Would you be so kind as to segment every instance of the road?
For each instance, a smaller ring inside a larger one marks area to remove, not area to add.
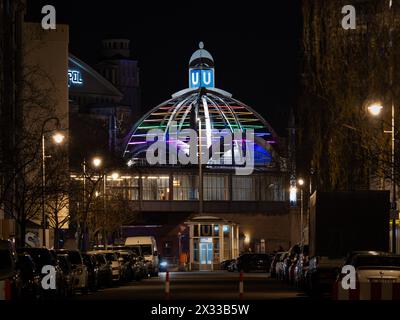
[[[221,271],[217,272],[170,272],[170,300],[214,300],[239,299],[239,274]],[[160,273],[159,278],[152,278],[143,280],[139,282],[134,282],[101,290],[87,295],[76,295],[74,299],[81,300],[141,300],[158,300],[165,299],[165,273]],[[289,286],[269,277],[269,274],[263,273],[244,273],[244,290],[243,299],[255,300],[286,299],[306,299],[307,297],[301,292]]]

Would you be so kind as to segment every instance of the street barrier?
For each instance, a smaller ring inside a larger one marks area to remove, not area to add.
[[[239,281],[239,299],[243,299],[244,288],[243,281],[243,272],[240,272]]]
[[[166,271],[166,275],[165,290],[165,299],[167,299],[167,301],[170,297],[170,286],[169,271]]]
[[[342,288],[341,281],[336,281],[333,286],[332,299],[335,300],[400,300],[400,283],[388,283],[372,282],[368,283],[362,282],[361,283],[357,282],[356,285],[356,289],[350,289],[346,290]]]
[[[11,284],[10,280],[6,280],[8,279],[0,281],[0,300],[11,300],[12,296],[11,291]]]

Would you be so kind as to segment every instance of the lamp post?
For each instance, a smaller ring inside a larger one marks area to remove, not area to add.
[[[46,165],[45,160],[51,156],[47,155],[46,156],[45,143],[45,134],[43,131],[42,136],[41,142],[42,148],[42,169],[42,192],[41,196],[42,204],[42,244],[44,248],[46,245],[46,220],[45,205],[46,207],[45,201],[46,175]],[[65,136],[63,134],[59,133],[55,133],[52,137],[54,143],[57,144],[61,144],[64,140]],[[51,119],[53,118],[48,118]]]
[[[304,243],[304,222],[303,199],[303,190],[304,180],[300,178],[298,181],[298,185],[300,186],[300,231],[301,245],[305,244]]]
[[[199,146],[198,155],[199,169],[198,167],[199,175],[199,214],[201,215],[203,212],[203,181],[202,162],[202,127],[201,117],[197,118],[198,124],[199,138]]]
[[[384,133],[391,134],[391,177],[392,199],[392,205],[391,209],[397,211],[397,205],[396,186],[395,163],[395,109],[394,104],[392,101],[391,112],[391,130],[384,130]],[[397,247],[396,238],[396,218],[394,214],[392,221],[392,252],[396,254],[396,245]],[[374,116],[379,116],[383,109],[382,105],[376,103],[367,107],[370,114]]]
[[[102,176],[103,182],[103,209],[104,213],[103,230],[103,234],[104,248],[107,249],[107,244],[105,228],[106,223],[105,218],[106,220],[106,181],[107,177],[105,171],[104,171]],[[92,163],[95,168],[100,168],[100,165],[101,167],[103,161],[102,160],[100,157],[96,157],[92,159]]]

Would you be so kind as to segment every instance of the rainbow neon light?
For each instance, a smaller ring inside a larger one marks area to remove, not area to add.
[[[275,152],[272,145],[276,144],[277,136],[271,127],[264,119],[248,106],[236,100],[229,96],[224,95],[212,89],[203,89],[202,90],[194,89],[179,96],[171,99],[158,106],[149,112],[140,120],[136,123],[128,137],[124,154],[126,160],[145,158],[146,151],[150,144],[145,141],[147,132],[152,129],[161,129],[167,132],[172,126],[175,130],[180,131],[186,128],[191,128],[199,131],[197,117],[201,119],[201,127],[203,142],[210,148],[212,141],[212,130],[219,130],[228,129],[232,134],[234,130],[241,129],[244,133],[246,129],[254,129],[255,143],[254,147],[255,155],[255,165],[270,165],[273,161]],[[184,147],[186,141],[175,141],[169,140],[166,133],[165,141],[178,144],[178,147]],[[226,154],[227,160],[232,159],[232,154]]]

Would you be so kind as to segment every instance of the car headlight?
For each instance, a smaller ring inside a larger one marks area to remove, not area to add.
[[[161,267],[165,267],[169,264],[165,261],[164,261],[160,263],[160,264]]]

